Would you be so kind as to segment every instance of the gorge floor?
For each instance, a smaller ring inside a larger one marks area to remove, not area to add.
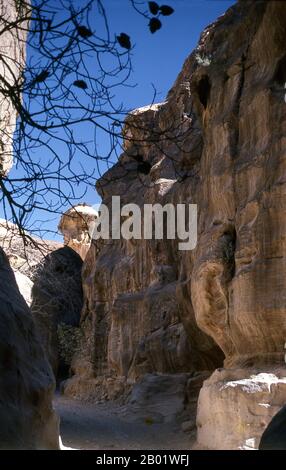
[[[67,398],[57,394],[54,400],[54,406],[60,419],[60,432],[63,448],[68,448],[82,450],[167,450],[185,450],[190,449],[194,441],[193,435],[182,432],[179,423],[155,423],[151,424],[151,419],[147,420],[142,416],[132,414],[127,408],[113,402],[109,402],[96,404],[85,403]]]

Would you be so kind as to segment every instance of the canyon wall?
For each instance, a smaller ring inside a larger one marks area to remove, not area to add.
[[[7,258],[0,247],[0,274],[1,280],[0,303],[0,319],[1,323],[0,334],[0,449],[57,449],[59,445],[58,439],[59,427],[58,419],[55,414],[52,405],[52,401],[54,390],[54,376],[47,360],[34,324],[30,310],[20,293],[14,275]]]
[[[50,366],[47,360],[34,324],[31,313],[24,299],[19,290],[14,273],[7,257],[3,250],[13,245],[13,231],[8,233],[1,223],[0,272],[1,282],[0,299],[0,449],[59,449],[59,426],[58,419],[53,410],[52,402],[55,385],[54,377]],[[15,126],[17,114],[10,95],[11,87],[15,85],[21,76],[25,62],[25,28],[6,28],[7,21],[12,24],[18,21],[22,16],[26,17],[24,3],[0,0],[0,7],[1,38],[0,45],[0,73],[1,77],[0,92],[0,177],[7,174],[13,163],[12,138]],[[30,301],[31,286],[28,277],[16,268],[18,281],[23,286],[23,295]],[[16,248],[17,242],[9,253],[15,267],[19,262],[24,271],[24,263],[29,270],[26,258]],[[27,20],[23,25],[27,27]]]
[[[194,203],[198,205],[198,242],[194,251],[178,251],[178,240],[121,240],[93,241],[86,257],[83,270],[84,306],[81,321],[84,337],[81,353],[76,356],[73,363],[74,377],[66,383],[65,394],[84,398],[111,397],[122,395],[134,384],[144,380],[146,374],[170,374],[219,369],[205,383],[200,393],[197,422],[199,448],[257,448],[261,434],[273,416],[286,401],[284,354],[286,331],[286,276],[285,164],[286,2],[240,1],[203,32],[197,47],[187,60],[165,102],[136,110],[126,120],[124,132],[124,151],[117,164],[106,173],[96,186],[105,204],[111,205],[111,195],[121,196],[121,204],[135,203],[142,207],[144,203]]]

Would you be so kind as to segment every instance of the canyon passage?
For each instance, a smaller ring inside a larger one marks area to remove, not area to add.
[[[110,208],[113,196],[120,196],[122,204],[136,204],[141,208],[146,204],[198,204],[197,247],[184,251],[179,249],[180,238],[90,240],[89,229],[99,213],[86,203],[78,203],[62,214],[59,225],[64,242],[41,240],[32,234],[29,247],[22,248],[22,235],[15,224],[1,218],[0,289],[0,446],[4,449],[172,449],[247,450],[258,449],[266,428],[282,437],[275,417],[286,403],[285,343],[286,339],[286,188],[286,115],[285,94],[286,72],[286,1],[237,1],[202,33],[198,45],[186,60],[165,101],[136,109],[124,121],[122,153],[117,161],[95,184],[103,204]],[[21,67],[12,73],[20,79],[25,62],[25,50],[8,31],[5,36],[9,53]],[[8,98],[0,109],[1,121],[6,127],[15,125],[17,111]],[[17,18],[17,4],[11,2],[3,14],[5,2],[0,1],[2,14]],[[0,155],[3,179],[11,167],[11,162]],[[270,437],[273,446],[286,444]],[[3,148],[12,144],[3,140]],[[88,31],[80,30],[87,37]]]

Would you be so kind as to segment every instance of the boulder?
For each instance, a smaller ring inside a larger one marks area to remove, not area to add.
[[[209,379],[205,381],[199,395],[197,421],[197,443],[196,448],[203,448],[219,450],[232,450],[236,449],[247,450],[253,450],[258,448],[262,434],[274,416],[280,409],[285,400],[286,388],[286,380],[285,367],[265,369],[246,368],[242,369],[225,369],[217,370]]]

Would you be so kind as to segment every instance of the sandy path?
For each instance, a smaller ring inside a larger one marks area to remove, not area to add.
[[[93,405],[79,402],[57,395],[54,401],[54,405],[57,412],[61,419],[60,435],[64,446],[76,449],[102,449],[106,450],[111,449],[143,449],[147,450],[158,449],[170,449],[177,450],[190,449],[191,445],[191,436],[182,432],[179,424],[174,423],[146,424],[143,418],[136,417],[134,423],[134,416],[122,412],[122,407],[113,403],[95,404]]]

